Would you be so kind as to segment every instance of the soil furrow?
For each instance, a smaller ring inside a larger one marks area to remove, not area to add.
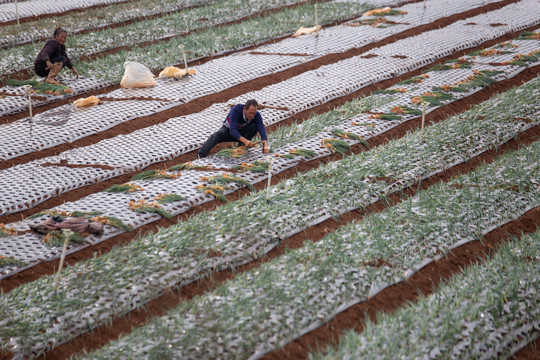
[[[306,239],[317,241],[348,222],[361,220],[366,215],[382,211],[389,206],[393,206],[410,196],[414,196],[418,190],[427,188],[439,182],[445,182],[460,174],[472,171],[479,165],[492,162],[500,155],[540,139],[540,127],[538,126],[513,139],[495,150],[489,150],[472,159],[422,181],[418,184],[407,188],[401,193],[396,193],[361,210],[355,210],[341,216],[339,220],[329,219],[285,240],[276,248],[262,258],[241,266],[235,269],[214,273],[212,276],[167,293],[156,299],[151,301],[142,310],[135,310],[123,317],[113,320],[111,324],[99,327],[91,333],[84,334],[65,344],[58,346],[43,356],[58,359],[68,358],[78,352],[96,349],[137,327],[145,325],[152,317],[161,316],[181,302],[213,290],[221,284],[241,273],[257,267],[273,258],[281,256],[285,250],[302,247]],[[265,358],[272,359],[286,359],[306,358],[309,351],[323,345],[335,343],[342,331],[349,329],[360,329],[366,312],[374,319],[378,311],[392,311],[418,298],[419,293],[430,294],[439,283],[457,273],[464,267],[486,258],[501,242],[509,240],[513,236],[519,237],[523,234],[534,232],[540,224],[540,206],[528,212],[519,218],[492,231],[484,237],[483,242],[475,241],[454,249],[452,254],[423,268],[406,282],[387,288],[372,299],[354,306],[337,316],[326,326],[321,327],[280,349],[268,354]]]
[[[249,92],[259,90],[265,87],[288,79],[307,71],[314,70],[322,66],[327,65],[362,54],[372,49],[387,45],[402,39],[447,26],[457,21],[492,11],[519,1],[520,0],[505,0],[439,19],[431,23],[419,26],[388,37],[382,40],[357,48],[349,50],[343,53],[329,54],[294,67],[269,75],[264,76],[235,86],[215,94],[195,99],[188,103],[180,105],[152,116],[131,120],[130,124],[119,125],[101,133],[101,139],[115,136],[115,132],[122,133],[122,129],[127,126],[133,127],[132,131],[166,121],[170,118],[201,111],[212,104],[218,102],[223,102]],[[79,98],[94,95],[98,95],[118,89],[120,85],[115,85],[106,88],[78,95],[68,99],[64,99],[51,104],[47,104],[33,109],[33,113],[37,114],[55,107],[70,103]],[[0,123],[8,123],[28,116],[28,111],[0,117]],[[239,51],[230,51],[217,56],[204,57],[195,61],[189,62],[189,66],[195,66],[211,60],[232,54]],[[255,45],[246,47],[243,51],[253,50],[265,44],[276,42],[289,37],[288,35]],[[463,51],[462,54],[489,46],[499,41],[490,42],[488,41],[480,46]],[[44,150],[50,153],[64,151],[61,145],[57,147]],[[505,35],[498,39],[509,39],[515,37],[521,32],[530,29],[514,32],[512,36]],[[85,138],[75,142],[83,144],[71,146],[85,146]],[[448,58],[444,58],[434,63],[440,63]]]

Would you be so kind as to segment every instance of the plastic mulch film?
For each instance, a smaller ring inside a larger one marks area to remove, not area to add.
[[[10,123],[2,125],[0,136],[0,160],[5,160],[23,155],[35,151],[65,143],[69,143],[89,135],[105,130],[123,122],[128,121],[134,118],[152,114],[167,107],[168,103],[155,101],[137,101],[133,100],[119,101],[107,101],[97,106],[82,108],[75,108],[70,104],[61,106],[34,116],[31,121],[27,118]]]
[[[20,1],[16,3],[0,3],[0,22],[5,22],[17,20],[17,12],[20,19],[22,18],[67,11],[71,10],[84,8],[97,5],[106,4],[110,4],[118,2],[122,2],[125,0],[43,0],[39,1]]]
[[[450,36],[450,49],[472,46],[471,40],[461,38],[461,44],[452,33],[458,33],[462,26],[455,29],[451,26],[414,37],[415,41],[408,38],[372,51],[383,55],[369,58],[359,56],[348,59],[307,72],[282,82],[269,86],[262,90],[246,94],[236,102],[242,102],[249,97],[256,98],[264,105],[276,108],[284,108],[293,113],[306,110],[352,92],[362,87],[414,69],[421,65],[421,55],[424,44],[419,37],[425,37],[437,41],[436,54],[427,56],[440,57],[444,56],[450,51],[443,48],[444,41]],[[218,104],[200,113],[170,120],[168,122],[140,130],[128,135],[106,140],[94,145],[61,154],[71,164],[97,164],[118,167],[142,168],[154,162],[169,159],[194,149],[201,145],[210,134],[219,128],[221,119],[225,117],[229,108],[223,104]],[[512,24],[517,27],[525,23],[529,24],[539,22],[538,18],[532,18],[524,16]],[[391,57],[392,52],[402,54],[403,58]],[[161,142],[155,142],[158,137]],[[308,89],[305,84],[311,85]],[[21,195],[8,195],[14,197]]]

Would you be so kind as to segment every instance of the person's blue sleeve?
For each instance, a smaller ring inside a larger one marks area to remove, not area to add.
[[[267,135],[264,123],[261,115],[257,112],[255,119],[257,125],[257,129],[260,136],[263,141],[267,140]]]
[[[238,130],[238,126],[240,118],[242,115],[242,109],[241,107],[239,112],[237,107],[233,108],[229,114],[229,127],[231,136],[237,140],[241,137],[241,135]]]

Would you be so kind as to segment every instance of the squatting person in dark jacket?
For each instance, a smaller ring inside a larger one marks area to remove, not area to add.
[[[263,145],[263,153],[268,153],[269,149],[267,141],[267,135],[264,123],[262,117],[258,111],[258,104],[256,100],[250,99],[244,104],[237,104],[231,109],[223,123],[222,127],[209,138],[197,153],[196,158],[203,158],[208,156],[208,154],[216,144],[223,142],[232,142],[236,141],[248,147],[254,147],[257,145],[250,141],[258,132],[261,138]]]
[[[66,66],[72,70],[74,75],[78,78],[79,74],[69,58],[66,51],[65,42],[67,38],[67,31],[61,28],[56,28],[53,34],[53,37],[46,42],[43,48],[38,54],[34,63],[34,69],[36,74],[42,77],[46,77],[45,82],[53,84],[60,84],[55,78],[57,74],[61,71],[64,66]]]

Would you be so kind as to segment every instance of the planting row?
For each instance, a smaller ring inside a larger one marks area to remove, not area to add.
[[[18,353],[38,353],[74,337],[146,303],[172,287],[185,285],[215,271],[237,266],[265,253],[278,244],[281,240],[328,218],[369,204],[435,173],[440,172],[477,154],[500,145],[529,125],[514,119],[531,117],[538,110],[531,106],[516,106],[538,97],[540,78],[516,90],[496,98],[460,116],[430,127],[422,134],[416,133],[372,151],[344,159],[284,182],[265,191],[248,196],[234,203],[226,204],[214,211],[197,215],[187,221],[134,241],[124,247],[113,249],[110,253],[67,268],[62,277],[58,290],[53,290],[54,277],[46,277],[21,286],[0,298],[0,308],[5,315],[6,322],[0,328],[8,330],[2,334],[3,346]],[[513,200],[512,208],[519,212],[537,201],[533,192]],[[329,183],[328,179],[339,179],[339,182]],[[510,210],[505,208],[504,214],[511,214]],[[92,294],[89,298],[82,294]]]
[[[107,4],[126,1],[124,0],[42,0],[38,2],[34,1],[16,1],[13,3],[0,3],[0,22],[6,22],[16,20],[19,18],[23,18],[66,11],[98,5]]]
[[[46,18],[25,22],[18,25],[4,26],[0,27],[0,47],[5,48],[31,42],[42,41],[48,38],[52,30],[59,24],[71,34],[75,34],[87,30],[93,30],[106,27],[115,24],[128,22],[142,18],[170,12],[179,11],[187,7],[206,5],[213,4],[213,0],[190,0],[179,2],[176,0],[163,0],[158,3],[150,0],[137,0],[133,1],[114,3],[104,7],[93,8],[87,9],[81,12],[58,15],[53,18]]]
[[[152,47],[137,48],[129,51],[123,51],[85,64],[92,67],[92,77],[76,81],[69,78],[63,79],[73,91],[72,95],[88,91],[93,88],[117,83],[122,72],[121,64],[127,61],[138,61],[155,70],[180,62],[183,56],[178,48],[179,43],[185,46],[187,59],[191,59],[231,50],[236,48],[261,42],[270,35],[279,36],[295,30],[301,24],[310,25],[314,22],[312,8],[307,5],[294,9],[290,9],[258,19],[246,21],[242,23],[215,30],[212,29],[194,34],[182,39],[174,39],[166,44],[157,44]],[[466,2],[461,0],[450,3],[446,0],[434,0],[428,9],[424,9],[420,4],[411,4],[403,7],[405,14],[393,15],[401,19],[400,23],[388,27],[352,26],[346,25],[320,31],[317,36],[309,36],[281,42],[283,45],[269,45],[267,50],[259,49],[266,53],[290,53],[298,58],[299,52],[311,56],[321,56],[330,52],[339,53],[392,35],[421,24],[425,24],[450,14],[485,4],[478,0]],[[321,22],[330,21],[360,13],[367,8],[352,4],[347,5],[343,4],[325,3],[319,7]],[[13,88],[4,88],[0,91],[13,92],[18,96],[0,99],[0,107],[6,113],[21,111],[26,109],[25,100],[19,90],[14,92]],[[274,67],[283,62],[284,58],[265,59],[257,56],[251,59],[251,63],[272,61]],[[45,100],[40,98],[39,103],[50,102],[59,97],[47,96]],[[148,63],[147,56],[149,52],[154,54],[152,64]],[[178,93],[193,92],[189,89],[181,89]],[[221,40],[218,44],[213,40],[219,35]],[[229,73],[224,69],[220,69],[220,75]],[[271,29],[262,32],[260,28],[267,28]],[[228,78],[226,84],[232,83]],[[242,81],[247,80],[244,75]],[[82,72],[85,68],[79,68]],[[232,66],[228,63],[227,68]],[[377,19],[381,17],[370,17]]]
[[[81,58],[96,53],[119,47],[125,47],[130,48],[144,42],[157,42],[177,36],[187,34],[192,31],[204,28],[213,27],[240,18],[256,14],[262,11],[305,2],[304,0],[275,0],[270,2],[257,0],[224,0],[210,5],[188,9],[160,18],[136,22],[120,28],[108,29],[69,37],[66,41],[66,46],[70,51],[70,57],[75,63],[79,63]],[[7,48],[0,52],[1,56],[7,60],[0,67],[0,72],[8,74],[31,68],[36,55],[42,49],[43,43],[33,43],[22,46]],[[182,57],[177,55],[171,58],[180,63]],[[171,46],[167,43],[163,43],[160,47],[165,49]],[[122,69],[118,66],[123,63],[117,63],[116,71],[120,73]],[[84,69],[83,63],[76,68]],[[305,13],[307,8],[303,8],[300,13]],[[147,54],[155,52],[150,49]],[[348,10],[353,10],[349,6]]]
[[[349,332],[343,335],[337,347],[318,354],[311,355],[309,359],[381,359],[448,358],[509,358],[524,346],[536,340],[540,335],[540,312],[539,308],[540,268],[540,230],[531,235],[524,236],[518,241],[503,245],[499,251],[488,262],[467,268],[462,275],[457,276],[428,297],[423,297],[416,303],[399,310],[395,314],[378,316],[377,325],[367,319],[363,334]]]
[[[300,125],[281,128],[277,133],[271,133],[269,138],[272,149],[278,156],[273,157],[273,173],[279,172],[296,165],[306,157],[311,158],[325,156],[336,150],[346,152],[349,145],[367,140],[419,115],[421,107],[413,101],[428,93],[432,96],[423,96],[430,101],[428,111],[447,102],[467,95],[500,78],[504,78],[510,74],[479,70],[477,64],[467,63],[469,68],[429,71],[430,78],[421,77],[407,84],[400,84],[398,88],[383,91],[379,94],[347,105],[329,113],[309,119]],[[152,181],[142,179],[130,182],[137,190],[126,185],[123,193],[100,193],[57,207],[54,211],[74,212],[99,210],[106,216],[118,218],[133,229],[160,218],[156,215],[151,216],[127,211],[131,200],[153,202],[156,197],[172,193],[180,195],[183,201],[178,200],[169,204],[162,205],[168,213],[176,215],[192,207],[220,195],[214,191],[210,196],[198,191],[209,189],[196,187],[206,184],[200,176],[221,178],[223,172],[212,169],[252,169],[242,164],[260,164],[259,170],[264,173],[238,174],[242,181],[253,183],[263,180],[269,161],[257,151],[241,155],[237,149],[235,157],[213,156],[206,159],[195,161],[192,166],[199,166],[199,171],[189,171],[189,166],[181,171],[172,171],[167,174],[157,172],[148,176]],[[24,232],[43,221],[44,216],[8,225],[18,231],[3,242],[2,253],[30,264],[59,256],[59,249],[51,249],[42,243],[43,236]],[[449,76],[462,81],[457,92],[434,90],[442,87]],[[100,242],[118,234],[119,229],[106,228],[104,235],[87,237],[86,243]],[[2,271],[5,277],[18,268],[10,267]],[[180,129],[166,130],[161,133],[178,133]],[[230,189],[224,189],[225,194],[238,188],[234,186]],[[504,67],[511,73],[515,72],[513,67]],[[192,118],[194,122],[201,117],[197,115]],[[70,251],[76,251],[78,247],[74,246]],[[460,66],[465,67],[465,63],[459,62]],[[149,143],[144,149],[152,148]],[[291,150],[296,154],[290,155]]]
[[[187,302],[129,335],[85,357],[95,359],[126,358],[180,357],[184,359],[217,358],[258,358],[268,351],[281,347],[298,336],[322,325],[336,314],[356,303],[365,301],[390,284],[402,281],[433,260],[447,256],[456,245],[480,239],[488,232],[506,222],[519,216],[529,209],[540,205],[539,189],[540,169],[537,165],[540,141],[488,166],[444,184],[439,184],[394,207],[343,227],[314,244],[309,243],[226,283],[215,290]],[[496,295],[499,306],[507,302],[507,310],[490,320],[492,344],[503,349],[506,344],[519,341],[520,330],[532,331],[540,313],[535,300],[539,298],[535,285],[540,282],[537,270],[532,277],[520,279],[526,269],[522,267],[519,276],[508,269],[501,277],[515,285],[526,279],[524,296],[516,297],[514,292]],[[480,290],[493,291],[484,281],[462,294],[471,294],[472,298],[459,297],[455,300],[462,310],[469,308],[482,309],[490,298],[483,298]],[[396,339],[383,328],[372,347],[393,358],[399,353],[409,354],[397,344],[382,346],[381,339]],[[431,337],[429,342],[420,341],[418,355],[423,345],[439,345],[441,353],[452,353],[438,335],[444,335],[444,331],[428,331],[428,324],[424,324],[425,336]],[[416,332],[408,333],[396,326],[398,338],[414,343]],[[453,335],[463,335],[462,346],[466,346],[468,331],[454,331]],[[436,309],[445,315],[449,309],[442,304]],[[533,250],[524,255],[532,254],[538,259],[538,243]],[[530,328],[522,325],[534,315]],[[408,321],[408,329],[413,328],[417,321]],[[506,341],[497,342],[503,334]],[[467,355],[460,351],[461,358]],[[466,299],[471,302],[457,302]]]
[[[1,171],[0,176],[6,188],[6,213],[17,211],[30,207],[50,197],[87,184],[99,179],[109,178],[118,174],[133,171],[154,162],[173,157],[196,148],[221,124],[217,119],[224,118],[228,110],[226,104],[218,104],[200,113],[169,120],[168,122],[135,132],[129,135],[106,140],[94,145],[65,152],[57,156],[38,160]],[[302,74],[259,91],[250,93],[232,101],[242,102],[248,97],[252,97],[269,106],[265,115],[269,124],[290,116],[294,112],[305,110],[340,96],[387,77],[393,77],[394,71],[405,72],[410,68],[419,67],[418,58],[396,59],[384,56],[366,58],[357,57]],[[21,184],[22,187],[13,188],[13,179],[29,172],[29,176],[41,174],[50,181],[57,178],[58,186],[51,188],[49,184]],[[400,62],[403,68],[388,68],[374,72],[374,68],[386,63],[390,60],[395,64]],[[101,164],[102,169],[74,169],[67,167],[71,164],[80,165]],[[311,92],[299,95],[298,91],[308,82],[314,84]],[[144,144],[147,149],[154,148],[151,154],[147,151],[142,152],[133,147],[133,143]],[[435,38],[447,35],[448,28],[428,33]],[[40,164],[45,163],[61,164],[63,161],[67,166],[43,168]],[[109,150],[103,152],[102,147],[117,149],[117,154],[111,154]],[[110,93],[110,98],[121,95],[121,91]],[[163,143],[155,144],[156,132]],[[441,57],[449,49],[440,49]],[[286,110],[277,110],[271,108],[282,108],[286,105]],[[349,83],[348,87],[342,86],[345,81]],[[9,145],[16,146],[12,141],[8,141]],[[411,48],[411,52],[416,51],[417,47]],[[193,127],[186,129],[186,123]],[[532,40],[534,46],[539,41]],[[131,153],[128,160],[125,155]],[[516,65],[514,69],[522,68]],[[69,173],[70,179],[65,179]]]

